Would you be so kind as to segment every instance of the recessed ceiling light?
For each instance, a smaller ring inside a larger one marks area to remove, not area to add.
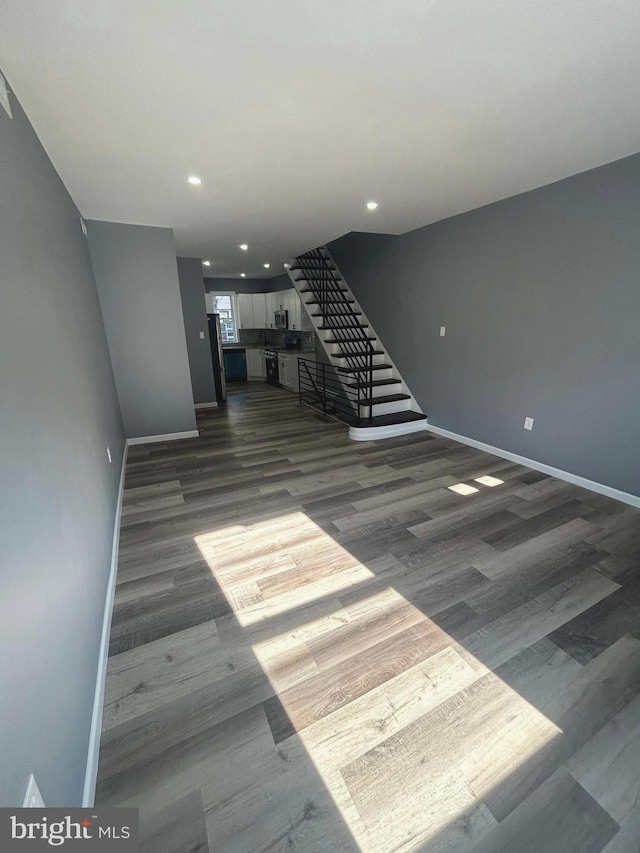
[[[282,265],[287,269],[290,269],[290,264],[286,262]]]
[[[246,278],[246,274],[243,272],[244,273],[240,273],[240,277],[244,278],[245,276]]]
[[[211,261],[209,260],[203,260],[203,262],[202,262],[204,266],[209,267],[211,266]]]
[[[199,176],[192,175],[187,178],[189,184],[195,185],[199,185],[202,184],[202,180]]]
[[[265,263],[263,264],[264,268],[270,268],[270,264],[269,263]]]
[[[374,210],[378,207],[378,203],[374,201],[371,201],[367,202],[366,206],[368,210]]]
[[[239,248],[244,251],[248,250],[248,244],[244,243],[239,245]]]

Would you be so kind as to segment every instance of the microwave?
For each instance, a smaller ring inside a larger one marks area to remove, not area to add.
[[[288,311],[285,309],[275,310],[275,324],[274,322],[275,328],[288,329]]]

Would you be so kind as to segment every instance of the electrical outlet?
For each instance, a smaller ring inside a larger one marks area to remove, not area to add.
[[[44,808],[45,804],[33,774],[31,774],[29,778],[28,784],[22,806],[24,808]]]
[[[531,417],[525,417],[524,425],[524,429],[527,430],[532,430],[533,428],[534,419]]]
[[[440,329],[440,336],[444,337],[446,333],[446,328],[445,326],[441,326]]]
[[[110,453],[110,448],[108,445],[107,450],[107,454],[109,462],[110,463],[112,462],[111,451]]]

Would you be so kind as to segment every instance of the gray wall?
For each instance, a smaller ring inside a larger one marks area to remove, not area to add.
[[[124,445],[124,435],[104,329],[87,246],[81,230],[79,214],[13,95],[13,120],[0,108],[0,492],[0,807],[21,805],[30,772],[34,772],[47,806],[69,806],[81,804],[118,489]],[[110,445],[113,463],[107,460],[106,447]]]
[[[640,490],[640,154],[398,237],[351,234],[329,246],[353,291],[432,424],[637,495]],[[523,431],[524,416],[535,417],[533,432]],[[439,326],[446,325],[446,338],[439,337]]]
[[[127,438],[195,430],[195,416],[172,229],[96,221],[87,221],[90,252],[103,315],[119,399]]]
[[[288,274],[283,274],[268,280],[268,285],[267,292],[273,292],[290,289],[294,286]]]
[[[201,259],[178,257],[177,262],[185,332],[194,403],[216,402],[216,397],[205,297]],[[205,338],[199,337],[202,332]]]
[[[227,278],[204,278],[206,292],[231,291],[238,293],[261,293],[270,292],[269,279],[249,279]]]
[[[248,279],[226,278],[204,278],[205,289],[207,292],[226,291],[232,291],[238,293],[265,293],[292,288],[293,286],[287,273],[268,279]]]

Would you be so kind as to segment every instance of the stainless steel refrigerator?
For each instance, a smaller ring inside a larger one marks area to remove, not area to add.
[[[216,398],[219,405],[225,402],[227,396],[225,371],[220,322],[219,314],[208,314],[208,320],[209,334],[212,358]]]

